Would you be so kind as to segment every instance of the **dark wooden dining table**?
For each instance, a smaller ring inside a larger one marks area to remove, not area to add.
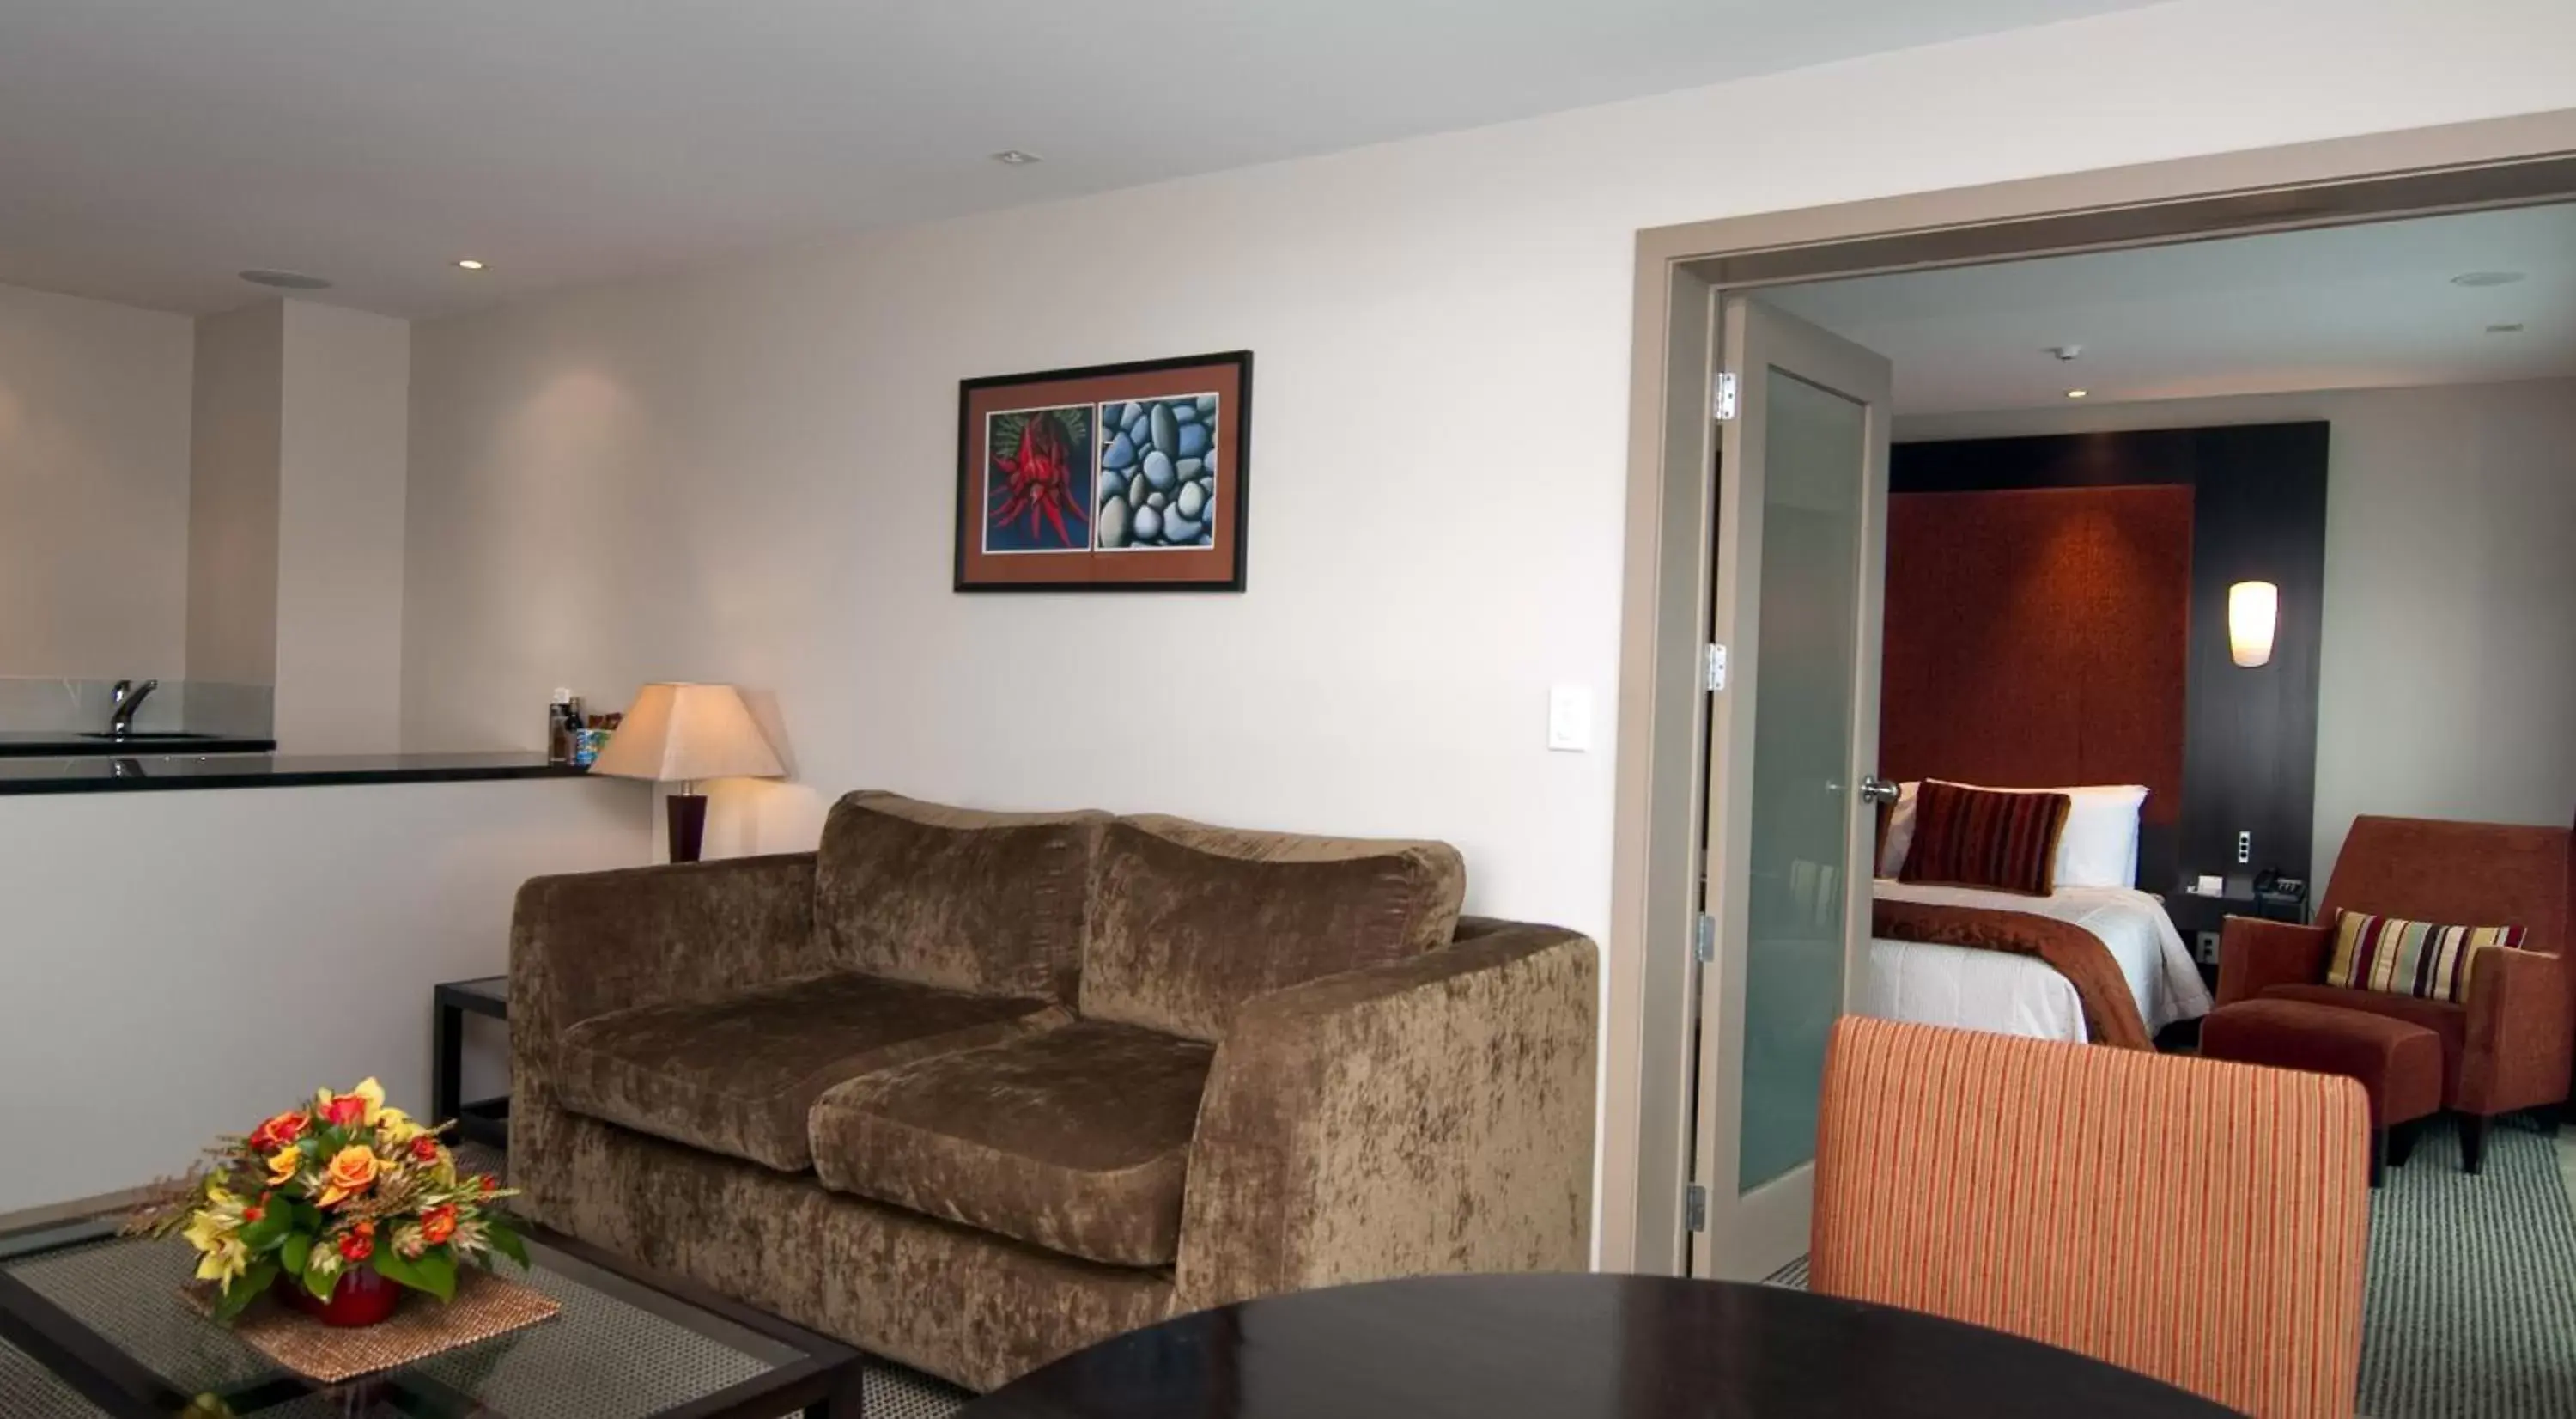
[[[969,1405],[960,1419],[1684,1419],[1803,1419],[1807,1416],[1869,1416],[1873,1419],[2220,1419],[2235,1412],[2134,1372],[2015,1336],[1913,1312],[1767,1286],[1620,1275],[1492,1275],[1420,1278],[1298,1293],[1204,1311],[1118,1337],[1045,1367]]]

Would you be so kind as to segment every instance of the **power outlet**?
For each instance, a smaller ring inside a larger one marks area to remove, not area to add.
[[[2236,863],[2240,865],[2249,865],[2251,860],[2251,831],[2240,831],[2237,837],[2236,850]]]
[[[2196,933],[2194,945],[2196,958],[2200,963],[2213,965],[2218,962],[2220,937],[2218,933],[2206,931]]]

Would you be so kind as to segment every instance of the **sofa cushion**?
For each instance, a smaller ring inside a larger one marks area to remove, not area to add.
[[[2327,985],[2465,1004],[2474,953],[2488,949],[2523,950],[2528,934],[2519,926],[2466,927],[2410,921],[2395,917],[2339,910],[2334,917],[2334,945],[2326,975]]]
[[[1095,812],[1036,814],[993,813],[921,802],[890,793],[871,791],[847,794],[831,810],[817,855],[815,921],[833,962],[848,970],[979,994],[1046,997],[1070,1005],[1075,995],[1093,854],[1106,814]]]
[[[1165,816],[1119,818],[1103,831],[1080,987],[1079,1014],[1211,1042],[1221,1038],[1235,1010],[1255,996],[1318,978],[1401,960],[1445,945],[1455,929],[1463,898],[1464,865],[1456,850],[1444,843],[1333,838],[1222,829]]]
[[[970,995],[907,982],[845,974],[802,980],[701,1001],[648,1005],[586,1019],[566,1031],[557,1049],[556,1093],[568,1109],[661,1137],[791,1172],[811,1167],[807,1112],[824,1090],[855,1077],[931,1055],[976,1047],[1067,1022],[1066,1013],[1042,999]]]
[[[812,1151],[818,1176],[831,1188],[878,1199],[1089,1260],[1134,1266],[1167,1265],[1176,1258],[1186,1161],[1212,1050],[1205,1044],[1108,1022],[1081,1021],[1056,1030],[852,1080],[826,1091],[811,1113]]]

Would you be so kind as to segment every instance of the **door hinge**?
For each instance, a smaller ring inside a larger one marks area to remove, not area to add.
[[[1726,689],[1727,681],[1727,648],[1724,644],[1710,643],[1705,647],[1704,666],[1704,683],[1708,692],[1720,692]]]
[[[1708,1193],[1705,1187],[1698,1184],[1691,1184],[1685,1187],[1684,1202],[1684,1223],[1686,1231],[1692,1233],[1701,1233],[1707,1230]]]
[[[1711,405],[1712,418],[1718,422],[1734,421],[1738,412],[1738,376],[1732,371],[1718,371],[1713,374]]]
[[[1702,912],[1696,918],[1694,930],[1694,953],[1696,960],[1704,964],[1714,962],[1716,958],[1716,924],[1712,915]]]

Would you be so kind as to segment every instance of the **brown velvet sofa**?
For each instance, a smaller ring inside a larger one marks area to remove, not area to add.
[[[1160,817],[983,813],[858,792],[835,805],[817,852],[537,879],[518,896],[512,950],[512,1178],[536,1219],[874,1352],[984,1390],[1070,1351],[1172,1314],[1258,1295],[1417,1272],[1583,1269],[1589,1262],[1597,963],[1593,943],[1563,929],[1460,917],[1464,864],[1449,846],[1231,831]]]
[[[2313,926],[2232,916],[2223,923],[2217,1004],[2260,998],[2304,1001],[2368,1012],[2430,1029],[2440,1040],[2443,1059],[2443,1107],[2462,1114],[2463,1164],[2477,1172],[2493,1116],[2558,1103],[2567,1098],[2576,1043],[2576,982],[2568,968],[2571,845],[2569,829],[2364,815],[2354,819]],[[2472,960],[2466,998],[2459,1003],[2327,985],[2336,915],[2344,910],[2454,925],[2519,925],[2527,929],[2525,950],[2482,950]]]

